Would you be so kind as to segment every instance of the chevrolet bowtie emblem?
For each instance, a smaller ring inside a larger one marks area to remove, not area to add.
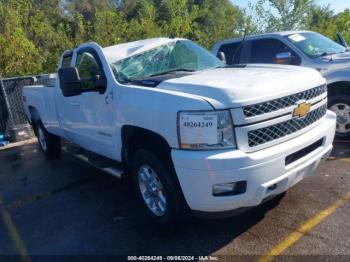
[[[301,117],[299,118],[303,117],[309,112],[311,108],[311,104],[305,102],[301,102],[303,103],[298,104],[296,108],[293,111],[293,117]]]

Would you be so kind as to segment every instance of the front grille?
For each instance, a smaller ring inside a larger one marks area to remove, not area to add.
[[[253,130],[248,132],[248,142],[250,147],[258,146],[286,136],[296,132],[312,124],[323,117],[326,113],[327,109],[327,104],[326,104],[314,110],[309,113],[303,118],[296,118],[280,123],[274,125],[259,129]]]
[[[295,105],[298,101],[303,100],[308,100],[319,96],[327,91],[327,85],[323,85],[315,88],[311,89],[292,95],[262,103],[244,107],[243,109],[244,115],[248,118],[268,113],[289,107]]]

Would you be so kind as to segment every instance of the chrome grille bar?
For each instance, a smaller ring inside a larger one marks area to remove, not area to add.
[[[248,118],[269,113],[295,105],[298,101],[303,100],[309,100],[319,96],[328,91],[326,85],[322,85],[299,93],[288,96],[262,103],[243,107],[243,111],[244,115]]]
[[[320,107],[314,110],[309,113],[303,118],[294,118],[290,120],[280,123],[266,127],[254,130],[248,132],[248,143],[249,147],[255,147],[281,138],[296,132],[312,124],[322,118],[326,114],[327,108],[327,104],[325,104]]]

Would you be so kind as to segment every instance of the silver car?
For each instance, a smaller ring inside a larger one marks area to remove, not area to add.
[[[215,44],[213,51],[218,57],[225,60],[228,65],[254,63],[283,64],[311,67],[316,69],[327,79],[328,85],[328,97],[329,95],[328,107],[337,114],[337,132],[336,134],[338,138],[350,138],[350,53],[345,42],[339,35],[342,45],[318,33],[309,31],[288,31],[286,32],[281,32],[257,35],[240,38],[221,41]]]

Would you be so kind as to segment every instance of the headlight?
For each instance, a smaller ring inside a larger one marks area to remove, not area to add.
[[[200,150],[209,149],[214,149],[231,148],[236,147],[236,144],[233,129],[233,125],[230,112],[227,110],[222,111],[214,111],[180,112],[178,114],[178,124],[179,144],[181,148],[186,149]]]

